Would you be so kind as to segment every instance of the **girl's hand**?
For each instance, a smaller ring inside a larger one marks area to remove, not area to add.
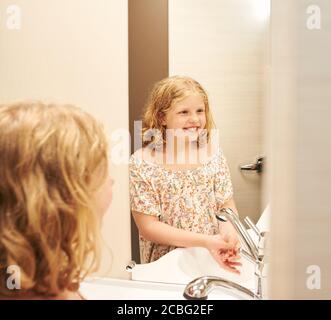
[[[240,270],[236,269],[242,265],[239,261],[240,257],[234,244],[227,242],[221,237],[223,236],[219,235],[208,236],[205,247],[207,248],[217,263],[224,269],[233,273],[240,274]]]

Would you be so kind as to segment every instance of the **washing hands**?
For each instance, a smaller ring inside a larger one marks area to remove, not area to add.
[[[211,236],[208,245],[207,243],[207,248],[217,263],[224,269],[228,271],[236,274],[240,274],[239,268],[243,264],[239,261],[240,257],[239,253],[240,245],[239,239],[236,231],[230,222],[226,222],[222,223],[222,227],[219,234]]]
[[[231,271],[235,273],[240,274],[239,268],[242,264],[239,262],[240,258],[239,249],[240,251],[240,243],[237,231],[235,229],[229,221],[227,222],[222,223],[222,226],[220,230],[220,235],[224,242],[227,243],[230,247],[229,249],[224,251],[220,250],[219,253],[223,262],[227,267],[231,269],[232,270],[228,270]]]

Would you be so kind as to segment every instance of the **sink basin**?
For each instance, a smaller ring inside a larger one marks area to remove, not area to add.
[[[178,284],[186,285],[195,278],[208,275],[222,277],[228,280],[232,281],[250,288],[254,288],[254,282],[253,278],[254,272],[254,265],[242,257],[240,262],[244,265],[241,268],[241,274],[237,275],[221,268],[213,258],[207,249],[199,247],[193,247],[191,248],[178,248],[170,252],[156,261],[148,264],[137,264],[132,270],[132,280],[151,282],[156,282]]]
[[[80,286],[80,292],[87,300],[185,300],[183,293],[186,285],[145,282],[141,281],[123,280],[108,278],[91,278],[85,280]],[[236,294],[229,292],[221,288],[217,288],[209,294],[208,299],[213,300],[238,300],[244,298]]]
[[[205,276],[215,276],[224,278],[230,281],[235,282],[242,285],[250,285],[254,274],[254,265],[250,262],[243,258],[241,258],[242,267],[240,268],[241,274],[239,275],[230,272],[220,267],[210,254],[208,250],[204,248],[200,248],[188,248],[182,251],[178,258],[178,265],[181,270],[192,280],[198,277]]]

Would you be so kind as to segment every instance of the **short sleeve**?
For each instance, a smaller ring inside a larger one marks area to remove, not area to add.
[[[223,152],[220,149],[217,162],[218,166],[215,177],[214,184],[215,195],[217,202],[217,206],[221,206],[226,202],[232,198],[233,194],[233,189],[229,168]]]
[[[131,210],[135,211],[149,215],[155,216],[159,216],[161,215],[159,195],[153,187],[147,176],[141,166],[135,163],[134,160],[130,160],[129,171],[129,175],[130,179],[129,183],[130,187],[130,202]]]

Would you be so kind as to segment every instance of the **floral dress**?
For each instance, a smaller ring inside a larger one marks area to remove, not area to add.
[[[231,181],[229,169],[221,149],[219,149],[205,164],[193,169],[178,170],[174,171],[163,166],[152,162],[147,161],[134,154],[131,156],[129,165],[130,173],[130,200],[131,210],[144,214],[155,216],[162,222],[174,227],[198,233],[211,235],[219,233],[218,224],[215,214],[223,204],[233,196],[233,189]],[[177,247],[166,245],[162,245],[151,242],[139,235],[140,251],[141,263],[148,263],[158,259]]]

